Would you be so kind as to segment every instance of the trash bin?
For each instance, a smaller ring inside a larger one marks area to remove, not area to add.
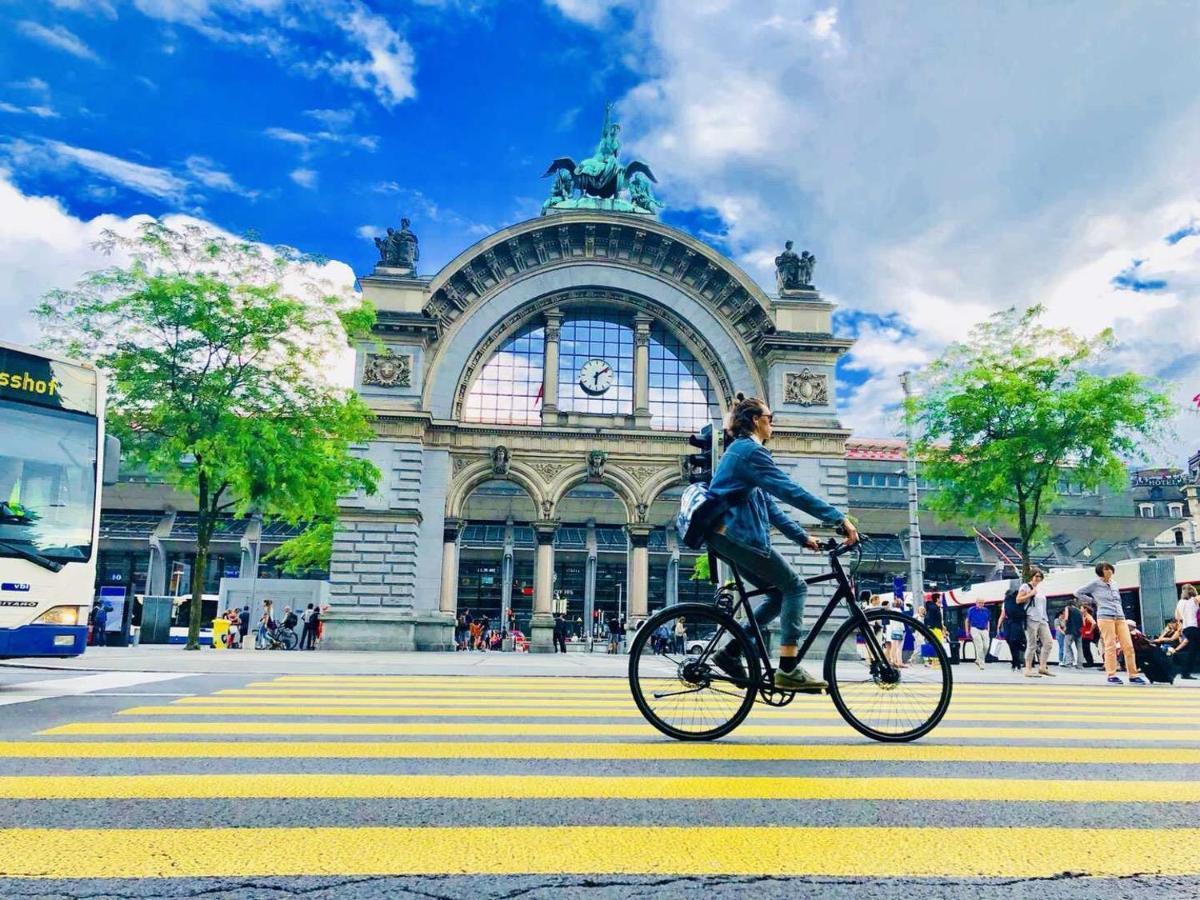
[[[230,624],[229,620],[223,618],[213,619],[212,632],[212,645],[213,649],[221,650],[226,649],[225,638],[229,631]]]

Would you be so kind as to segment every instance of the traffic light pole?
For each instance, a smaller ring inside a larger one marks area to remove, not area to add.
[[[712,456],[712,471],[715,473],[722,450],[724,431],[723,419],[717,416],[712,423],[712,432],[713,436],[711,452]],[[722,560],[718,560],[717,571],[717,583],[719,588],[732,580],[732,575],[728,564]]]
[[[910,560],[909,591],[912,596],[915,612],[917,603],[924,603],[923,552],[919,521],[919,502],[917,464],[914,446],[914,424],[909,402],[911,398],[910,373],[906,370],[900,377],[905,397],[906,454],[908,487],[909,527],[909,552]]]

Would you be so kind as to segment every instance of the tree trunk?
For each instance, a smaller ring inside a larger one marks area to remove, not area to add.
[[[1022,579],[1025,583],[1029,582],[1031,569],[1030,542],[1032,535],[1032,529],[1029,523],[1026,506],[1023,500],[1018,503],[1019,528],[1022,545],[1021,549]]]
[[[205,472],[200,470],[198,487],[198,511],[196,551],[191,582],[191,602],[186,650],[200,650],[199,633],[201,627],[204,578],[212,529],[209,523],[208,496],[208,486]]]

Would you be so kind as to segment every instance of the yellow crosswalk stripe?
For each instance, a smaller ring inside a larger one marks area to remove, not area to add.
[[[1001,795],[1006,801],[1133,803],[1153,795],[1171,804],[1200,802],[1200,783],[1193,781],[1142,781],[871,777],[671,776],[484,775],[292,774],[257,773],[237,786],[237,795],[244,798],[517,799],[813,800],[986,801]],[[224,779],[198,778],[194,774],[138,775],[0,776],[0,799],[19,800],[107,799],[221,799],[230,797],[230,786]]]
[[[54,878],[251,877],[255,876],[509,874],[634,874],[877,877],[971,877],[1044,878],[1070,871],[1092,876],[1193,875],[1200,873],[1195,847],[1200,843],[1200,829],[1110,828],[1081,831],[1064,828],[905,828],[902,841],[896,828],[864,827],[795,828],[791,827],[517,826],[398,828],[383,827],[104,829],[0,829],[0,859],[7,877]],[[942,848],[946,852],[914,852],[913,847]],[[303,852],[281,853],[280,847],[304,847]]]
[[[0,743],[0,758],[272,758],[503,759],[743,761],[939,762],[1168,765],[1200,765],[1200,748],[1056,747],[1031,745],[855,744],[742,744],[729,741],[710,743],[658,742],[545,742],[335,741],[179,741],[158,740],[152,741],[31,741]],[[79,723],[50,730],[61,735],[145,735],[145,731],[117,731],[105,724]],[[215,727],[185,734],[226,735],[230,729]]]
[[[213,733],[388,735],[456,734],[471,738],[482,735],[551,736],[642,736],[659,734],[647,723],[628,724],[616,723],[506,721],[367,723],[310,721],[294,723],[214,723]],[[938,739],[962,738],[967,739],[1068,741],[1097,743],[1103,741],[1194,743],[1200,740],[1200,729],[1090,728],[1036,727],[1016,728],[939,725],[934,733]],[[843,738],[856,735],[848,725],[769,725],[743,724],[736,730],[735,735],[747,737]],[[124,711],[122,715],[209,716],[238,715],[218,707],[135,707]],[[313,711],[294,711],[267,707],[247,714],[260,717],[313,716]],[[354,711],[350,715],[392,716],[396,714],[367,709]],[[193,733],[189,722],[184,730],[173,733]],[[157,733],[161,725],[154,725],[149,733]],[[42,733],[61,733],[52,729]]]

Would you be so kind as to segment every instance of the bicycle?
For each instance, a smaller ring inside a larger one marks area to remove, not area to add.
[[[781,708],[793,701],[796,692],[777,689],[773,682],[774,670],[763,634],[752,614],[751,599],[768,593],[764,590],[747,591],[738,568],[730,563],[734,585],[718,588],[715,604],[693,603],[674,605],[661,610],[643,624],[630,650],[629,677],[633,698],[644,717],[661,732],[678,740],[713,740],[732,732],[749,714],[755,701]],[[860,563],[864,538],[857,545],[842,546],[832,539],[821,548],[829,554],[830,572],[805,580],[810,585],[835,580],[836,590],[798,650],[801,662],[840,603],[848,609],[848,617],[834,634],[825,652],[823,673],[829,695],[842,718],[863,735],[882,742],[910,742],[930,732],[943,718],[951,700],[952,676],[946,651],[934,632],[912,616],[887,609],[864,609],[856,602],[853,583],[840,558],[857,546]],[[899,619],[914,632],[915,659],[922,655],[922,643],[932,649],[932,664],[896,668],[888,659],[875,626]],[[655,654],[648,647],[649,638],[660,625],[685,616],[687,634],[684,653]],[[737,647],[746,670],[746,678],[734,678],[710,663],[713,654],[730,642]],[[710,571],[716,574],[715,555],[710,549]],[[740,613],[748,623],[744,626],[737,620]],[[703,642],[699,652],[694,652],[698,640]]]
[[[265,634],[256,635],[256,650],[273,650],[277,649],[294,650],[297,646],[299,640],[294,630],[285,626],[277,626],[272,629],[268,629]]]

